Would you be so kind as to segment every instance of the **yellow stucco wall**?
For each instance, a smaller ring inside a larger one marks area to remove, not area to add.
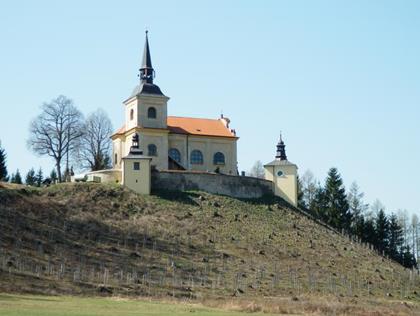
[[[128,100],[124,103],[125,107],[125,122],[126,130],[129,130],[135,127],[154,128],[160,128],[167,129],[167,102],[169,98],[165,96],[151,95],[141,95],[132,98]],[[155,107],[157,116],[155,118],[148,118],[147,114],[149,107]],[[131,110],[135,111],[134,112],[133,119],[131,119]]]
[[[297,169],[296,165],[290,164],[285,165],[271,165],[265,166],[265,179],[273,182],[275,195],[280,196],[288,202],[295,206],[297,206],[298,199],[297,194]],[[282,176],[277,176],[280,170],[283,174]]]
[[[181,164],[189,170],[208,171],[214,172],[218,166],[222,173],[236,175],[237,173],[237,140],[228,138],[184,135],[170,134],[169,137],[169,148],[175,148],[179,150],[181,154]],[[191,152],[194,150],[200,150],[203,155],[203,164],[192,164],[190,160]],[[224,154],[225,158],[225,165],[215,165],[213,162],[213,157],[216,152],[220,152]]]
[[[150,159],[146,157],[142,158],[122,158],[122,167],[123,172],[122,179],[122,184],[128,188],[140,194],[144,194],[149,195],[151,188],[151,180]],[[140,170],[134,170],[134,163],[137,162],[140,164]]]
[[[153,129],[133,129],[126,134],[116,137],[113,141],[113,158],[116,152],[118,157],[123,157],[128,155],[132,143],[131,139],[136,131],[140,137],[140,149],[143,150],[144,155],[148,155],[148,144],[155,144],[157,147],[157,156],[152,158],[151,164],[160,170],[164,170],[168,169],[168,149],[175,148],[179,150],[181,154],[181,163],[187,170],[210,171],[214,171],[218,166],[222,173],[236,175],[237,173],[237,140],[232,138],[213,137],[184,135],[180,134],[168,134],[169,130]],[[190,158],[192,150],[200,150],[203,155],[203,164],[190,164]],[[213,162],[213,157],[216,152],[222,152],[225,157],[225,165],[215,165]],[[114,167],[119,168],[121,163],[117,161]]]

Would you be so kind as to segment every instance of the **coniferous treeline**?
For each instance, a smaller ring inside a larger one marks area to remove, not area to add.
[[[360,192],[358,186],[354,183],[347,194],[341,176],[336,168],[331,168],[328,173],[324,186],[317,182],[312,174],[308,171],[299,181],[299,205],[303,208],[307,209],[312,215],[328,224],[339,231],[343,231],[356,237],[363,242],[373,245],[379,252],[384,254],[408,268],[414,267],[417,265],[415,257],[404,234],[402,224],[396,214],[386,215],[384,208],[380,203],[376,203],[374,212],[367,212],[369,206],[363,202],[363,193]]]

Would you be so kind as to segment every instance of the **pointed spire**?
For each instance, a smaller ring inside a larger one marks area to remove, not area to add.
[[[283,141],[281,131],[280,133],[280,137],[279,141],[277,145],[277,148],[276,159],[278,159],[282,161],[287,161],[287,157],[285,148],[286,146]]]
[[[145,44],[144,48],[143,57],[140,70],[140,79],[142,83],[148,83],[153,84],[154,72],[154,70],[152,66],[151,57],[148,39],[148,29],[144,32],[146,33]]]

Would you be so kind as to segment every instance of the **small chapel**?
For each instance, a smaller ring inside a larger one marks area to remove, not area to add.
[[[115,170],[121,168],[122,158],[129,154],[131,146],[131,140],[134,134],[139,134],[139,148],[143,153],[151,158],[152,169],[161,170],[186,170],[216,172],[231,175],[237,175],[237,136],[235,130],[230,128],[230,120],[222,115],[217,119],[168,116],[168,102],[170,98],[163,93],[159,86],[154,83],[155,73],[152,62],[147,30],[146,35],[143,56],[139,72],[140,81],[131,94],[123,103],[125,115],[125,124],[112,135],[113,162]]]

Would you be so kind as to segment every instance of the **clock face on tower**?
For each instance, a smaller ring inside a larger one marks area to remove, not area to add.
[[[284,175],[283,171],[278,171],[277,173],[277,177],[278,176],[280,177]]]

